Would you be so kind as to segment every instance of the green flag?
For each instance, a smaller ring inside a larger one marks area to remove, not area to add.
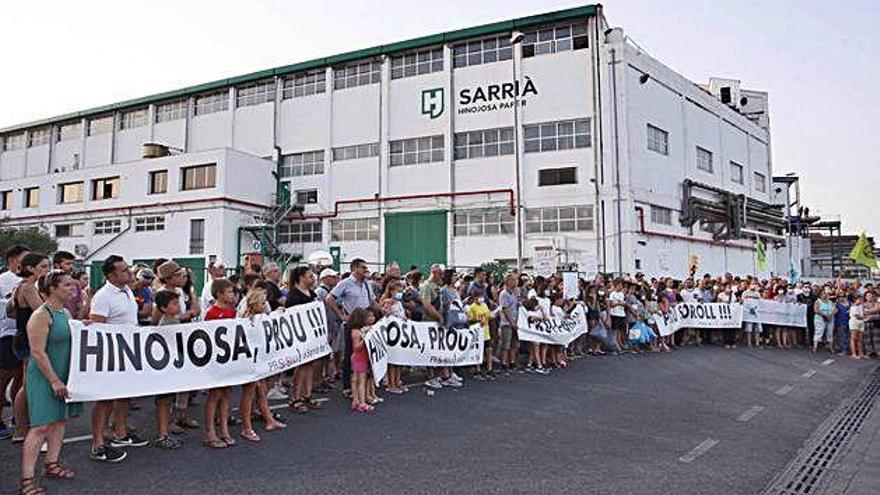
[[[867,266],[874,269],[878,269],[878,264],[873,252],[873,248],[871,244],[868,240],[865,233],[863,231],[849,256],[849,258],[860,264]]]
[[[755,240],[755,248],[756,250],[758,267],[760,271],[765,271],[767,268],[767,261],[766,248],[765,244],[762,239],[758,236]]]

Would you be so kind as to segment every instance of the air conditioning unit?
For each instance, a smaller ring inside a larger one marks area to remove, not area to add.
[[[716,78],[710,78],[709,83],[709,91],[720,100],[724,104],[737,109],[741,106],[741,101],[742,97],[740,89],[740,80]]]
[[[168,156],[171,154],[170,148],[168,146],[157,143],[144,143],[142,146],[142,158],[147,159],[163,157]]]

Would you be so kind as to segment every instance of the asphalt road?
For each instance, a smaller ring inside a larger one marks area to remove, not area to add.
[[[76,481],[45,481],[49,493],[318,493],[611,493],[739,494],[760,492],[788,462],[825,417],[858,386],[878,363],[809,354],[805,351],[704,348],[686,348],[672,353],[582,359],[548,376],[520,374],[494,382],[468,381],[462,390],[444,390],[430,397],[420,388],[402,396],[386,396],[386,402],[370,415],[350,413],[338,395],[332,395],[324,410],[302,415],[287,414],[290,425],[286,431],[265,433],[261,445],[239,444],[219,452],[202,447],[199,435],[192,435],[180,450],[169,452],[150,448],[130,449],[129,458],[119,465],[100,465],[88,460],[88,441],[67,443],[61,459],[77,471]],[[20,449],[6,441],[0,444],[0,493],[13,493],[17,485]],[[133,413],[133,422],[146,437],[154,433],[152,400],[143,399],[144,410]],[[67,435],[74,438],[88,433],[87,416],[74,420]]]

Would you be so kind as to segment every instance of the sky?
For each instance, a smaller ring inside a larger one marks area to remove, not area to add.
[[[539,0],[446,0],[442,2],[337,0],[333,1],[126,0],[118,1],[83,0],[79,1],[0,1],[0,46],[4,47],[0,77],[0,127],[347,51],[429,34],[586,4],[582,2]],[[876,114],[880,108],[880,3],[876,0],[607,0],[602,2],[609,25],[621,28],[649,54],[694,82],[706,82],[711,75],[740,79],[744,88],[769,91],[774,175],[794,172],[801,178],[802,202],[826,219],[842,219],[845,233],[867,232],[880,237],[880,215],[870,202],[880,189],[880,128]]]

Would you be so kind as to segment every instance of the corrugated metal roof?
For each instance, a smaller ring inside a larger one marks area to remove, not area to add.
[[[510,31],[514,29],[523,29],[539,25],[595,15],[597,4],[562,10],[431,35],[349,52],[228,78],[92,108],[0,129],[0,133],[13,132],[112,111],[120,110],[189,96],[271,77],[284,75],[363,59],[445,43]]]

